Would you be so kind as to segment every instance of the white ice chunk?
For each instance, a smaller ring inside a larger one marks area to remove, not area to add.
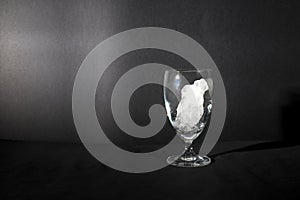
[[[174,122],[174,126],[180,130],[185,132],[193,130],[194,126],[199,122],[204,112],[204,106],[203,108],[204,98],[204,93],[208,90],[208,86],[207,82],[203,79],[199,79],[201,80],[197,80],[191,85],[186,85],[182,88],[181,93],[181,100],[178,105],[176,118]]]

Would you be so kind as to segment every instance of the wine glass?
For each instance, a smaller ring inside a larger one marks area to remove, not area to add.
[[[193,151],[192,143],[202,132],[209,122],[212,110],[212,101],[213,83],[211,69],[206,69],[202,70],[166,70],[164,76],[164,98],[165,106],[168,118],[177,134],[185,143],[185,151],[180,155],[169,156],[167,159],[168,163],[175,166],[186,167],[198,167],[207,165],[211,163],[211,159],[205,155],[199,155]]]

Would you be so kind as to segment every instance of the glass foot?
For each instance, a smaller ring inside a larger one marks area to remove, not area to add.
[[[205,166],[211,163],[211,159],[207,156],[201,156],[197,155],[189,156],[188,157],[183,155],[179,156],[170,156],[167,158],[167,162],[171,165],[181,167],[198,167]]]

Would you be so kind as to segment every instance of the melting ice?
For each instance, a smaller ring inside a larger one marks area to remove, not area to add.
[[[201,80],[195,80],[193,84],[184,86],[181,91],[181,100],[178,105],[177,110],[177,114],[174,122],[174,126],[180,130],[186,132],[193,130],[195,125],[198,123],[202,116],[204,112],[204,106],[203,108],[204,98],[204,93],[208,90],[208,86],[207,82],[203,79],[199,79]]]

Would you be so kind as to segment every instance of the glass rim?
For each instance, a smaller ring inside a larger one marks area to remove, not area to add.
[[[208,71],[210,72],[214,71],[210,68],[207,68],[203,69],[173,69],[177,72],[199,72]],[[172,71],[170,70],[169,70],[167,71]]]

